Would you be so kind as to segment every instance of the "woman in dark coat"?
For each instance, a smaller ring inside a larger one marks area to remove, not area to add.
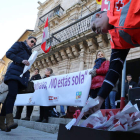
[[[16,97],[17,93],[18,95],[18,90],[22,88],[26,88],[27,86],[30,74],[30,72],[28,71],[24,74],[22,78],[20,76],[23,72],[24,67],[25,65],[28,66],[30,65],[28,61],[28,60],[32,53],[31,50],[32,50],[31,48],[36,44],[36,40],[38,40],[34,37],[30,37],[24,42],[16,42],[6,53],[6,57],[12,60],[13,61],[8,68],[6,73],[4,81],[8,86],[9,92],[5,101],[2,108],[0,115],[0,130],[8,132],[12,130],[10,129],[14,129],[19,125],[16,123],[14,123],[13,116],[13,108]],[[5,124],[5,118],[6,120],[6,127]]]
[[[21,120],[28,120],[29,121],[30,120],[30,116],[31,116],[33,110],[33,106],[27,106],[26,109],[27,113],[26,111],[26,117]],[[37,67],[34,72],[34,74],[29,81],[36,80],[42,79],[41,78],[41,77],[39,73],[39,69]],[[16,117],[15,115],[14,119],[20,119],[21,117],[22,111],[24,106],[17,106]]]

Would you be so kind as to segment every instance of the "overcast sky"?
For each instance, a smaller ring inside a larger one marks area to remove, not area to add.
[[[0,0],[0,59],[2,59],[6,52],[19,38],[24,32],[27,29],[33,30],[35,26],[38,11],[37,7],[40,5],[36,2],[38,2],[38,0]],[[39,1],[43,3],[46,0],[41,0]]]

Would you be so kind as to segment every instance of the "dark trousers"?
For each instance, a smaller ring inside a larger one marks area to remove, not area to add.
[[[98,88],[94,89],[90,89],[89,96],[90,94],[90,97],[94,99],[95,98],[96,98],[100,89],[101,88]],[[105,109],[105,102],[104,102],[101,107],[101,109]]]
[[[20,119],[21,117],[22,111],[24,106],[17,106],[16,117],[16,118]],[[26,110],[27,108],[26,113],[26,117],[29,117],[29,119],[31,115],[33,110],[33,106],[27,106]]]
[[[5,116],[7,114],[13,113],[13,109],[15,100],[18,93],[19,85],[18,81],[14,80],[9,80],[8,83],[8,87],[9,91],[5,101],[2,108],[0,115],[1,116]]]
[[[54,106],[40,106],[40,118],[41,120],[45,119],[48,120],[49,114],[49,110],[54,110],[52,109],[56,107]]]
[[[109,69],[107,73],[104,81],[103,84],[98,93],[98,96],[100,96],[105,99],[106,99],[106,98],[112,90],[117,81],[122,74],[123,65],[127,55],[130,49],[112,49],[111,57],[110,60],[110,64]]]
[[[90,94],[89,92],[90,97],[94,99],[95,98],[96,98],[98,93],[100,89],[101,88],[97,88],[95,89],[90,89]]]

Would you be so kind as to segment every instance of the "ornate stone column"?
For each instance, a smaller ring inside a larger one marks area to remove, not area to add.
[[[74,56],[70,47],[69,46],[66,50],[66,52],[68,56],[70,59],[74,58]]]
[[[65,50],[60,50],[60,54],[62,58],[62,61],[59,62],[59,67],[58,65],[59,73],[60,74],[64,74],[68,73],[69,69],[70,66],[69,61],[67,54]]]
[[[74,54],[74,56],[78,57],[79,56],[79,52],[76,45],[72,45],[74,46],[71,46],[73,54]]]
[[[90,38],[86,40],[88,46],[91,53],[96,52],[96,51],[98,48],[98,46],[96,38]]]
[[[60,50],[60,53],[63,60],[68,59],[68,57],[65,51],[66,50]]]
[[[80,71],[84,69],[84,61],[86,60],[84,60],[86,48],[83,43],[84,42],[80,42],[79,44],[80,50],[81,48],[79,59],[80,60],[79,71]]]
[[[48,67],[47,66],[47,64],[46,59],[42,59],[41,61],[44,68]]]
[[[48,66],[52,66],[52,63],[50,57],[45,58],[46,61]]]
[[[108,47],[108,43],[109,43],[107,34],[102,34],[104,35],[99,34],[101,35],[96,36],[99,47],[99,49],[104,49],[102,48]]]
[[[36,60],[33,64],[34,68],[38,68],[39,70],[39,65],[38,67]]]
[[[107,36],[108,42],[108,47],[111,48],[110,42],[111,36],[108,32]]]
[[[55,54],[55,58],[56,58],[58,62],[62,60],[62,58],[59,52],[56,52]]]
[[[37,64],[39,68],[40,69],[44,68],[43,67],[42,63],[40,62],[42,61],[37,61]]]
[[[35,69],[34,65],[32,65],[30,70],[32,73]]]
[[[50,57],[53,64],[53,65],[57,63],[56,59],[55,59],[54,55],[51,55]]]

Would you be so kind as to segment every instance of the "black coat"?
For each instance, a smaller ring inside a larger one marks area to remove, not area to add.
[[[128,94],[129,86],[130,85],[132,85],[132,88],[137,87],[137,83],[131,80],[128,84],[128,82],[125,83],[125,94]]]
[[[13,61],[8,68],[4,79],[4,82],[7,84],[8,81],[11,80],[15,80],[19,81],[20,85],[23,87],[27,87],[29,78],[30,76],[30,72],[28,71],[24,74],[22,78],[20,76],[23,72],[24,67],[25,65],[21,62],[24,60],[28,60],[31,54],[32,54],[31,50],[27,48],[27,46],[23,43],[25,42],[16,42],[6,53],[6,57],[12,60]]]
[[[30,81],[34,80],[38,80],[42,78],[41,77],[40,74],[38,74],[33,76],[32,76],[30,80]]]
[[[139,76],[138,87],[140,87],[140,78]]]

